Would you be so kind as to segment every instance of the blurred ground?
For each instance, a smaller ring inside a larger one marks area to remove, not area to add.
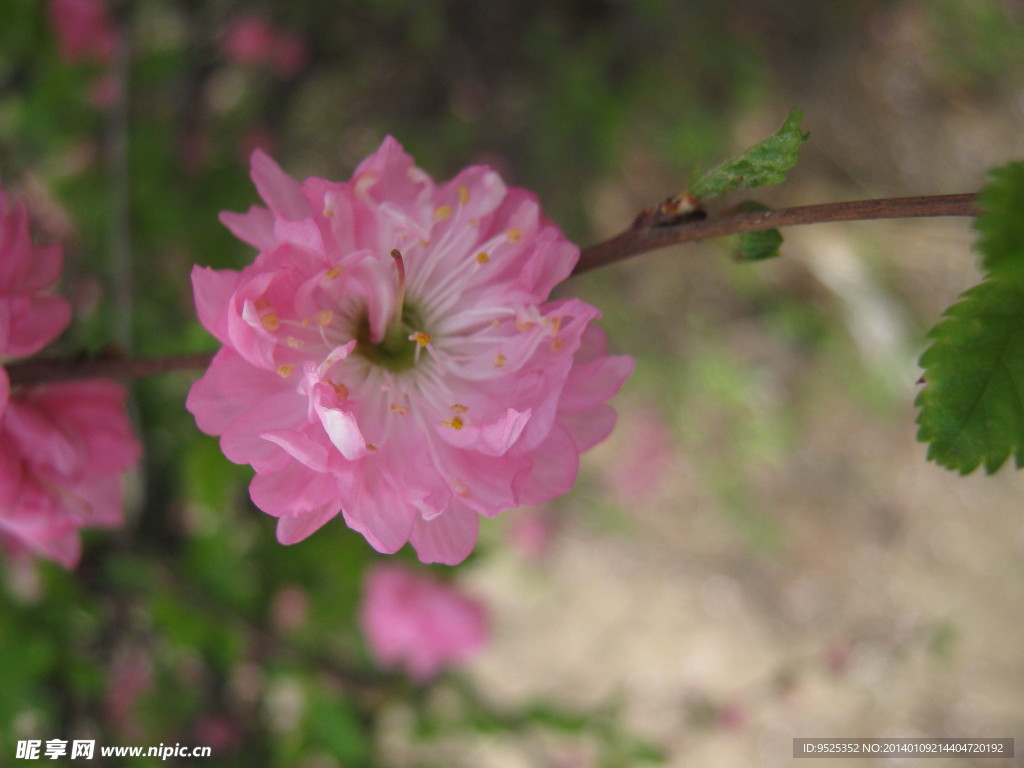
[[[574,288],[606,310],[613,344],[638,356],[638,372],[619,398],[620,424],[612,438],[585,461],[585,483],[544,515],[554,530],[548,549],[533,561],[496,547],[465,579],[495,607],[497,639],[473,672],[496,701],[527,701],[539,695],[590,706],[618,696],[633,725],[667,747],[673,766],[789,765],[793,737],[1014,736],[1024,750],[1024,529],[1019,472],[960,478],[925,461],[925,448],[915,441],[913,398],[924,329],[976,276],[967,221],[933,220],[821,226],[787,231],[784,262],[733,268],[717,245],[685,247],[633,261],[575,282]],[[980,187],[986,168],[1020,154],[1024,137],[1020,58],[1004,58],[991,78],[970,69],[1000,44],[1021,50],[1020,5],[993,4],[986,10],[1006,16],[1001,44],[986,36],[984,3],[963,3],[959,17],[937,21],[933,3],[877,3],[862,13],[772,2],[747,18],[768,46],[775,86],[757,110],[734,126],[729,143],[737,150],[773,130],[791,105],[804,109],[811,138],[790,183],[759,198],[777,206],[861,197],[968,191]],[[612,235],[639,209],[677,191],[680,184],[641,141],[626,147],[621,176],[592,191],[599,232]],[[529,752],[493,737],[460,765],[535,766]],[[568,747],[550,766],[589,766],[592,755]],[[970,38],[982,39],[972,60]]]

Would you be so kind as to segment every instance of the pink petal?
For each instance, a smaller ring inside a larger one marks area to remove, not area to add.
[[[275,219],[271,211],[261,206],[252,206],[247,213],[243,214],[228,212],[221,212],[219,216],[220,221],[237,237],[241,240],[260,250],[269,249],[276,245],[274,230]]]
[[[415,520],[410,537],[410,541],[415,549],[420,560],[426,563],[441,563],[449,565],[455,565],[465,560],[475,545],[478,536],[479,520],[477,513],[460,504],[453,504],[447,511],[429,521],[419,518]]]
[[[252,170],[251,175],[259,194],[276,216],[291,220],[298,220],[308,218],[313,214],[306,198],[302,195],[300,186],[295,180],[284,172],[276,162],[260,149],[255,149],[251,159]]]
[[[517,411],[509,407],[502,418],[487,424],[464,427],[456,430],[450,426],[442,425],[437,428],[438,434],[451,445],[476,451],[488,456],[502,456],[509,451],[519,438],[531,417],[532,411]]]
[[[197,312],[200,321],[207,330],[223,343],[229,343],[226,313],[232,296],[239,282],[239,274],[233,270],[216,270],[195,266],[191,274]]]

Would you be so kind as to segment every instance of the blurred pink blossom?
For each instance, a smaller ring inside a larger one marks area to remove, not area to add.
[[[122,473],[137,462],[139,451],[124,410],[125,390],[114,382],[96,380],[12,389],[6,370],[0,365],[0,536],[14,549],[25,547],[72,568],[80,555],[79,529],[86,526],[116,527],[122,522]],[[70,320],[70,305],[63,299],[46,293],[61,273],[62,255],[58,246],[35,247],[31,241],[27,211],[23,204],[11,207],[0,189],[0,362],[33,354],[59,334]]]
[[[616,413],[606,404],[632,370],[632,358],[608,355],[605,334],[593,324],[600,312],[579,299],[546,300],[553,287],[570,274],[580,252],[541,212],[533,194],[507,186],[486,166],[468,167],[453,180],[437,186],[389,136],[345,184],[311,178],[299,185],[262,152],[254,153],[252,177],[268,208],[254,206],[247,214],[222,213],[222,220],[237,236],[260,250],[254,264],[240,271],[194,268],[193,279],[199,319],[224,345],[186,402],[202,431],[221,436],[221,448],[231,461],[251,464],[257,473],[249,489],[255,504],[278,519],[277,538],[286,545],[304,539],[339,513],[380,552],[393,553],[410,541],[424,562],[459,563],[476,542],[479,515],[491,516],[522,504],[537,504],[569,491],[576,477],[580,453],[607,437]]]
[[[105,0],[49,0],[47,9],[49,21],[56,37],[61,57],[68,62],[92,61],[105,64],[114,58],[118,42],[118,33],[111,20]]]
[[[222,39],[222,49],[226,58],[233,63],[244,66],[268,66],[279,75],[286,78],[295,76],[305,68],[308,62],[308,50],[304,41],[293,33],[278,28],[265,18],[257,15],[248,15],[237,18],[230,23]]]
[[[360,619],[363,630],[375,659],[382,667],[402,669],[417,681],[426,681],[436,676],[443,668],[464,662],[483,646],[488,636],[487,612],[481,602],[465,594],[452,584],[437,580],[399,565],[379,564],[371,569],[365,583]]]
[[[552,510],[545,506],[538,506],[518,510],[510,517],[507,532],[508,541],[524,560],[539,561],[548,551],[555,533],[555,525]]]
[[[673,444],[671,435],[662,418],[650,410],[645,409],[635,412],[628,420],[631,429],[625,434],[620,435],[623,446],[618,459],[606,473],[606,480],[612,493],[620,504],[626,505],[640,503],[650,498],[672,465]]]

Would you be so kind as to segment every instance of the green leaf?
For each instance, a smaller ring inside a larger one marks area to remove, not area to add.
[[[1011,277],[1019,282],[1024,282],[1024,205],[1024,162],[1017,161],[992,170],[990,174],[990,184],[978,195],[978,204],[982,211],[975,221],[975,228],[981,233],[976,246],[982,255],[982,265],[990,274]]]
[[[780,256],[779,250],[784,238],[778,229],[769,229],[741,233],[736,237],[735,250],[736,260],[741,263],[761,261]],[[749,199],[738,206],[739,210],[746,212],[769,210],[768,207]]]
[[[960,301],[947,310],[943,319],[929,334],[933,342],[920,359],[926,384],[915,402],[920,407],[918,440],[929,442],[928,458],[966,475],[982,464],[987,473],[996,472],[1012,453],[1017,466],[1024,466],[1024,287],[1012,281],[990,279],[964,293]]]
[[[734,190],[778,183],[785,179],[786,171],[796,163],[800,147],[808,135],[799,129],[804,114],[799,110],[793,110],[778,131],[751,148],[705,173],[689,190],[699,198],[715,197]]]

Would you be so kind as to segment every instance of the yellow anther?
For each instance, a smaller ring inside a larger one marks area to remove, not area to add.
[[[448,219],[452,214],[452,210],[450,206],[446,205],[441,205],[435,210],[434,215],[435,219],[442,221]]]
[[[461,414],[467,413],[469,409],[467,406],[459,404],[452,404],[451,409],[454,413]]]
[[[330,382],[333,388],[340,400],[345,400],[348,398],[349,392],[348,388],[343,384],[339,382]]]
[[[367,443],[366,446],[367,450],[371,451],[375,451],[379,449],[378,448],[377,446],[373,444]]]
[[[442,422],[443,425],[449,426],[458,431],[462,429],[464,425],[463,420],[458,416],[454,416],[451,420]]]
[[[518,331],[524,331],[534,326],[536,324],[532,321],[524,321],[516,320],[515,324]]]
[[[261,317],[261,325],[267,330],[272,332],[279,330],[281,323],[279,317],[273,313],[267,313]]]
[[[337,265],[329,269],[325,274],[325,280],[333,280],[338,277],[341,273],[343,269],[341,265]]]
[[[330,325],[333,319],[333,312],[330,310],[321,310],[316,317],[318,324],[324,327]]]
[[[422,347],[426,347],[431,342],[432,338],[430,334],[421,331],[417,331],[410,335],[408,339],[415,341]]]
[[[399,415],[404,415],[408,413],[408,409],[406,406],[396,403],[390,403],[390,410],[395,413]]]
[[[287,345],[292,348],[300,348],[304,345],[303,341],[295,337],[289,336],[286,340]]]
[[[293,373],[294,369],[293,365],[287,364],[283,364],[277,367],[277,373],[283,378],[288,378]]]
[[[480,264],[485,264],[489,262],[490,258],[488,254],[482,251],[477,254],[476,259]]]
[[[469,202],[470,196],[468,189],[464,186],[459,186],[458,189],[459,200],[460,204],[464,206]]]
[[[494,363],[494,367],[499,368],[505,365],[507,359],[505,355],[501,354],[497,354]]]
[[[559,351],[564,347],[562,340],[557,336],[552,339],[551,345],[551,351]]]
[[[507,239],[511,243],[518,243],[522,238],[522,234],[521,230],[517,228],[514,228],[509,230],[506,234]]]

